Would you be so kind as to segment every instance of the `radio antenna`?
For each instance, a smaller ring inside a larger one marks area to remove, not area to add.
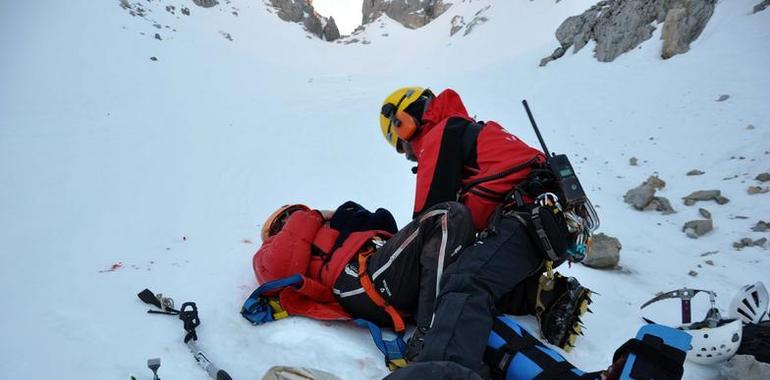
[[[552,157],[547,147],[543,138],[535,121],[531,111],[526,100],[522,100],[522,103],[525,109],[536,134],[546,156],[547,157]]]

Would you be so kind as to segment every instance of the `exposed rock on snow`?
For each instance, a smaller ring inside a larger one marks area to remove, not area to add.
[[[705,218],[707,219],[711,219],[711,214],[707,209],[703,208],[699,208],[699,214]]]
[[[757,361],[752,355],[737,355],[721,365],[720,372],[720,378],[724,380],[762,380],[770,378],[770,364]]]
[[[753,11],[753,13],[756,13],[762,11],[768,7],[770,7],[770,0],[765,0],[760,3],[754,6]]]
[[[302,23],[306,30],[312,34],[327,41],[334,41],[340,37],[339,31],[332,17],[328,19],[318,14],[313,7],[310,0],[270,0],[270,4],[277,9],[278,17],[285,21],[298,23]]]
[[[689,51],[689,44],[698,38],[714,11],[716,0],[602,0],[580,15],[570,17],[563,22],[556,31],[556,37],[560,45],[550,56],[542,59],[540,65],[543,66],[552,60],[560,58],[573,45],[575,54],[592,40],[597,44],[593,54],[598,61],[611,62],[620,55],[633,49],[650,38],[656,28],[653,23],[664,23],[662,35],[663,45],[661,55],[664,59]]]
[[[424,26],[445,12],[451,5],[451,3],[446,3],[442,0],[403,0],[399,1],[381,0],[364,0],[362,9],[363,17],[362,23],[367,24],[372,22],[384,14],[408,28],[415,29]]]
[[[689,275],[693,277],[697,277],[698,276],[698,272],[693,270],[690,270],[688,274]]]
[[[601,233],[599,233],[593,237],[591,247],[582,263],[587,266],[598,269],[613,268],[619,263],[622,246],[618,239]]]
[[[767,242],[767,238],[762,238],[755,240],[754,240],[750,238],[743,238],[739,241],[733,243],[733,247],[739,250],[743,248],[748,247],[755,246],[764,247]]]
[[[671,214],[676,212],[671,205],[670,201],[664,197],[656,197],[658,196],[652,198],[652,199],[644,209],[644,211],[656,211],[660,212],[665,215]]]
[[[694,169],[686,173],[687,176],[695,176],[704,174],[706,173],[702,171],[697,169]]]
[[[770,173],[765,172],[756,176],[755,179],[761,182],[765,182],[770,181]]]
[[[730,95],[726,94],[722,94],[724,95],[720,95],[719,98],[716,99],[716,102],[722,102],[728,100],[730,97]]]
[[[766,187],[756,186],[750,186],[747,190],[748,195],[753,195],[766,193],[770,192],[770,188]]]
[[[218,4],[218,0],[193,0],[193,3],[201,7],[208,8],[212,7]]]
[[[452,36],[462,29],[465,25],[464,18],[460,15],[456,15],[452,18],[451,23],[450,36]]]
[[[694,204],[698,201],[707,201],[712,200],[716,201],[719,205],[725,204],[729,202],[728,198],[722,196],[720,190],[701,190],[691,193],[690,195],[683,197],[684,203],[685,205],[690,206]]]
[[[466,36],[472,32],[477,26],[487,22],[489,19],[483,14],[492,6],[487,6],[482,9],[476,12],[473,19],[469,22],[463,35]]]
[[[765,232],[769,230],[770,230],[770,222],[766,222],[761,220],[757,222],[757,223],[753,228],[752,226],[752,231],[759,232]]]
[[[704,219],[702,220],[696,220],[690,221],[685,224],[682,229],[688,237],[693,238],[697,238],[713,230],[713,221],[710,219]]]
[[[634,157],[631,157],[629,160],[629,165],[634,166],[638,166],[638,158]]]
[[[648,211],[651,210],[660,211],[666,214],[674,213],[675,211],[671,206],[669,200],[663,197],[655,197],[655,191],[661,189],[666,186],[665,182],[656,176],[650,176],[645,182],[636,188],[629,190],[624,196],[624,201],[627,203],[632,205],[635,209]]]

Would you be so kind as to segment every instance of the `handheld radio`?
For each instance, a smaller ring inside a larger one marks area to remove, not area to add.
[[[562,198],[566,206],[575,206],[580,204],[586,202],[587,198],[582,186],[566,154],[554,154],[550,153],[536,123],[526,100],[523,100],[522,103],[525,109],[536,134],[546,156],[546,164],[548,169],[554,177],[561,192]]]

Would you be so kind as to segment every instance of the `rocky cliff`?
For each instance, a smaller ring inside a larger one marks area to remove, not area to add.
[[[340,33],[336,24],[332,17],[326,18],[318,14],[313,7],[311,0],[270,0],[270,4],[276,9],[278,17],[285,21],[299,23],[301,23],[307,31],[314,35],[327,41],[333,41],[340,38]]]
[[[367,24],[372,22],[379,17],[384,14],[408,28],[415,29],[424,26],[445,12],[452,5],[442,0],[364,0],[362,7],[363,18],[362,23]]]
[[[635,48],[644,41],[652,37],[657,25],[663,24],[661,38],[663,42],[661,57],[665,59],[688,51],[690,43],[697,39],[712,15],[716,4],[716,0],[602,0],[580,15],[573,16],[565,20],[555,32],[560,45],[551,55],[541,60],[541,66],[564,55],[570,47],[574,47],[573,51],[578,52],[590,41],[596,41],[594,54],[598,61],[611,62],[620,55]]]

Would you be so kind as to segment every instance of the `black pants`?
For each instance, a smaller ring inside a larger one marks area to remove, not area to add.
[[[543,262],[542,257],[529,238],[526,226],[515,218],[503,217],[498,220],[495,234],[468,247],[458,259],[445,271],[435,309],[435,319],[432,327],[425,337],[424,348],[416,360],[421,362],[430,361],[450,361],[458,363],[477,372],[481,370],[485,350],[496,313],[495,304],[524,280],[539,272]]]
[[[399,310],[413,315],[415,323],[419,326],[429,326],[432,318],[436,296],[440,289],[440,279],[445,268],[456,261],[462,250],[473,242],[475,234],[469,211],[462,204],[455,202],[444,202],[431,207],[399,231],[370,257],[367,267],[367,272],[371,277],[375,287],[387,302]],[[391,319],[386,312],[371,301],[362,288],[358,276],[358,260],[356,256],[348,265],[334,284],[334,293],[342,306],[356,318],[363,318],[381,325],[392,325]]]

